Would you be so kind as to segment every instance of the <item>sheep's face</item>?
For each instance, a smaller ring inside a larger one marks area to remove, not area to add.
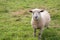
[[[33,9],[29,11],[33,14],[32,15],[33,19],[35,20],[39,20],[41,16],[41,12],[43,12],[43,10],[41,9]]]

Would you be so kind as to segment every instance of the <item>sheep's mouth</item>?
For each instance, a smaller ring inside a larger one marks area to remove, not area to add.
[[[36,21],[38,21],[38,18],[33,19]]]

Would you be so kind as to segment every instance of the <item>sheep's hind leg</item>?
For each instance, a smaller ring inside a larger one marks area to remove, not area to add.
[[[36,29],[34,27],[34,37],[36,37]]]
[[[41,40],[42,33],[44,29],[42,29],[44,28],[40,29],[40,31],[38,35],[38,40]]]

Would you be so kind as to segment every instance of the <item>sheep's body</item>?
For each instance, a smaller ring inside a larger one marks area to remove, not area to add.
[[[41,28],[47,26],[48,26],[48,25],[50,21],[50,15],[49,14],[45,9],[44,12],[40,13],[41,18],[39,19],[41,20],[35,21],[33,18],[33,16],[31,22],[33,28]]]
[[[34,30],[34,36],[36,36],[36,29],[40,29],[39,36],[38,35],[38,40],[41,40],[41,36],[45,26],[46,27],[48,28],[48,25],[50,21],[50,15],[46,10],[40,9],[34,9],[29,11],[32,12],[32,18],[31,23]]]

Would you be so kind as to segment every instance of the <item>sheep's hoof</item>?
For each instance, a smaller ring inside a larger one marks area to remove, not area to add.
[[[40,40],[42,39],[37,39]]]
[[[41,36],[40,37],[39,35],[38,40],[41,40]]]

